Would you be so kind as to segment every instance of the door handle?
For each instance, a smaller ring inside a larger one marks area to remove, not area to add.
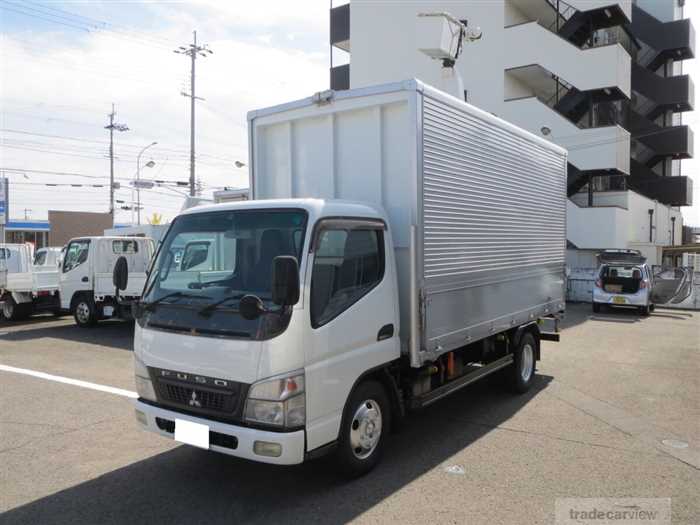
[[[82,277],[81,281],[84,282],[88,282],[89,280],[87,276],[83,276],[85,277]]]
[[[394,335],[394,325],[392,324],[387,324],[382,327],[379,331],[377,337],[377,341],[381,341],[390,338]]]

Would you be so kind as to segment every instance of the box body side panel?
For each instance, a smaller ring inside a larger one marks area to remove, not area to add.
[[[423,293],[425,297],[423,344],[427,354],[433,356],[553,312],[563,309],[566,235],[566,155],[558,148],[549,148],[518,133],[494,119],[489,119],[460,105],[426,95],[423,102],[423,175],[421,223]]]

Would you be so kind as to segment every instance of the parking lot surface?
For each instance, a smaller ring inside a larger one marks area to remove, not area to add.
[[[383,463],[366,477],[348,482],[337,476],[330,458],[294,467],[276,467],[253,463],[184,446],[140,430],[133,416],[132,324],[105,323],[89,331],[75,327],[71,318],[38,317],[20,324],[0,323],[0,523],[326,523],[357,522],[533,524],[554,522],[555,499],[573,497],[671,497],[673,523],[700,524],[700,313],[659,309],[647,319],[627,310],[591,314],[590,305],[569,305],[560,343],[544,342],[535,385],[528,394],[516,397],[501,390],[492,380],[476,384],[409,418],[401,432],[390,436]]]

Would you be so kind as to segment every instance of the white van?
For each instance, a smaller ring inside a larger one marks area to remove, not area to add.
[[[100,319],[113,317],[130,318],[129,302],[139,298],[145,282],[147,269],[154,251],[154,242],[151,238],[137,237],[83,237],[73,239],[66,245],[60,270],[60,286],[61,308],[70,311],[79,327],[93,326]],[[117,294],[113,282],[113,272],[116,261],[123,256],[127,260],[129,284],[126,289]]]

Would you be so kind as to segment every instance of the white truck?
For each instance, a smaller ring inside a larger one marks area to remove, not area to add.
[[[154,251],[154,242],[151,238],[138,237],[98,236],[75,238],[69,241],[64,250],[59,276],[61,308],[73,314],[77,326],[86,327],[94,325],[101,319],[113,317],[130,318],[131,314],[130,302],[139,298],[146,279],[146,271]],[[113,284],[113,273],[116,262],[122,256],[128,262],[129,287],[117,293]]]
[[[389,433],[410,409],[425,407],[483,377],[498,371],[514,391],[524,392],[531,386],[543,339],[558,340],[554,318],[564,310],[565,232],[567,157],[563,149],[415,80],[377,87],[324,94],[248,114],[251,201],[204,206],[185,211],[174,220],[155,257],[141,301],[135,307],[135,344],[136,418],[144,429],[191,445],[260,462],[294,465],[334,450],[342,470],[353,476],[367,472],[379,461]]]
[[[32,244],[0,244],[0,302],[2,302],[2,315],[7,320],[16,320],[23,319],[35,313],[48,312],[59,314],[60,310],[57,261],[60,254],[61,248],[46,247],[38,249],[35,254]]]

